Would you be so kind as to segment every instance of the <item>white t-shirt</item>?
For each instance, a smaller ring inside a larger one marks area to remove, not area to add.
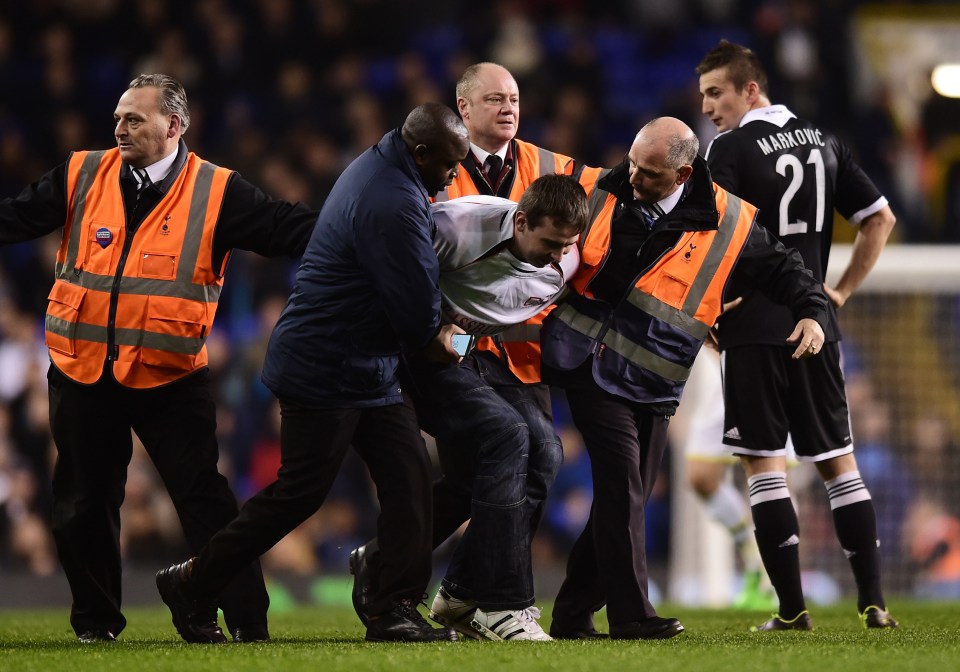
[[[434,244],[440,263],[440,287],[443,298],[443,319],[445,323],[456,323],[468,333],[478,335],[493,335],[533,317],[561,296],[566,282],[576,271],[579,265],[579,254],[576,246],[562,258],[559,271],[553,264],[540,268],[519,260],[504,247],[489,255],[490,251],[513,237],[514,229],[513,219],[518,203],[502,198],[481,195],[463,197],[431,205],[438,229]]]

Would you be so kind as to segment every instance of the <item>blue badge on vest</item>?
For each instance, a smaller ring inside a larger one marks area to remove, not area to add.
[[[109,229],[102,227],[96,231],[96,241],[102,248],[106,248],[111,243],[113,239],[113,235]]]

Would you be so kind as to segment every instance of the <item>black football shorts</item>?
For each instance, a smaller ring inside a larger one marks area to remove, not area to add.
[[[725,410],[723,443],[731,447],[734,455],[762,457],[784,456],[788,432],[792,437],[797,458],[802,461],[820,461],[852,452],[853,445],[838,342],[825,343],[818,356],[800,360],[791,359],[795,346],[754,345],[731,348],[722,354],[722,364]]]

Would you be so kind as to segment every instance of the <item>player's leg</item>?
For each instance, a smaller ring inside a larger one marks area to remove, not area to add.
[[[776,591],[780,604],[778,617],[763,625],[761,629],[782,629],[778,625],[809,627],[800,578],[799,549],[799,523],[786,482],[787,400],[789,396],[786,385],[787,377],[784,368],[790,365],[784,358],[783,348],[767,346],[750,346],[732,349],[724,353],[724,395],[726,407],[724,441],[741,460],[747,476],[751,510],[755,527],[755,535],[764,567]]]
[[[746,473],[758,547],[765,568],[779,600],[778,620],[785,623],[791,623],[807,612],[801,585],[799,555],[799,521],[786,483],[786,462],[784,456],[768,457],[740,456]]]
[[[810,400],[809,409],[802,406],[794,410],[797,415],[791,426],[796,426],[797,438],[815,447],[815,463],[826,487],[838,540],[850,563],[858,589],[858,609],[868,627],[889,628],[898,625],[887,613],[881,586],[881,566],[876,514],[870,493],[860,476],[855,457],[841,366],[839,343],[827,343],[818,357],[805,361],[796,373],[791,385],[802,394],[801,398]]]

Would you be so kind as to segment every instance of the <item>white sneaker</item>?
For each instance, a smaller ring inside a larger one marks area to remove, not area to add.
[[[496,641],[516,641],[520,640],[537,641],[553,641],[537,622],[540,616],[540,610],[534,606],[523,610],[494,611],[486,612],[479,609],[475,609],[470,625],[485,638]]]
[[[461,600],[451,596],[445,589],[441,587],[431,605],[428,616],[437,623],[453,629],[467,637],[474,639],[482,639],[485,637],[470,625],[476,610],[476,602]]]

